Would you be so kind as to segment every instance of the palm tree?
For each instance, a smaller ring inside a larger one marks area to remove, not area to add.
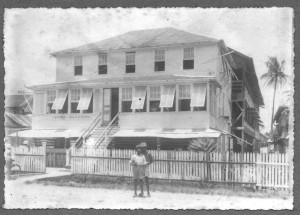
[[[285,62],[283,59],[280,64],[279,61],[278,63],[277,57],[269,57],[268,61],[265,63],[268,69],[268,72],[262,75],[260,79],[265,80],[265,83],[267,87],[274,86],[273,99],[272,109],[271,124],[271,134],[273,131],[273,126],[274,118],[273,120],[274,114],[274,107],[276,91],[278,85],[281,86],[287,81],[287,77],[289,77],[283,72],[284,68]]]

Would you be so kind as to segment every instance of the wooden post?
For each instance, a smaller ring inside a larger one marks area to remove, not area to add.
[[[65,168],[71,168],[72,170],[72,162],[73,164],[72,153],[73,155],[76,147],[76,140],[72,139],[74,140],[70,140],[70,147],[69,154],[66,156],[69,156],[69,166]]]
[[[42,145],[44,153],[44,157],[43,162],[44,160],[43,168],[43,172],[46,172],[46,168],[47,158],[47,151],[46,153],[47,147],[47,140],[42,140]]]

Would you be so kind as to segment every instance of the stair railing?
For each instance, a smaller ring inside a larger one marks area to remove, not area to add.
[[[102,115],[101,111],[89,126],[84,132],[76,141],[76,145],[74,145],[78,148],[81,147],[86,138],[89,137],[89,136],[93,130],[101,120],[101,113]]]
[[[111,121],[101,134],[97,140],[94,146],[94,149],[97,149],[100,145],[102,142],[102,141],[106,139],[108,134],[110,133],[112,129],[115,125],[114,122],[117,122],[118,117],[120,113],[121,112],[118,112],[115,117]]]

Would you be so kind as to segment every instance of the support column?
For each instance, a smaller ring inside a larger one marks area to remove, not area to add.
[[[43,172],[46,172],[46,168],[47,158],[47,150],[46,152],[47,148],[47,140],[42,140],[42,144],[43,150],[44,153],[42,154],[44,155],[43,158],[44,163],[42,164],[44,165],[43,168]]]
[[[65,155],[68,156],[69,162],[68,160],[68,165],[66,164],[67,167],[65,168],[69,168],[72,169],[73,159],[72,160],[72,155],[74,155],[76,147],[76,140],[72,139],[71,141],[70,139],[70,146],[69,153]]]

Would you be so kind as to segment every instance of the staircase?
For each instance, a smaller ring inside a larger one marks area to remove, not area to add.
[[[83,147],[90,148],[106,148],[112,139],[112,135],[119,131],[119,127],[118,125],[114,125],[108,131],[107,126],[99,126],[94,129],[89,138],[88,138],[83,146]]]
[[[119,112],[110,123],[106,126],[102,126],[101,123],[101,117],[98,115],[88,128],[85,131],[82,136],[77,139],[76,143],[76,147],[79,148],[80,147],[97,149],[98,148],[106,148],[112,139],[112,135],[119,131],[118,120],[118,118]]]

